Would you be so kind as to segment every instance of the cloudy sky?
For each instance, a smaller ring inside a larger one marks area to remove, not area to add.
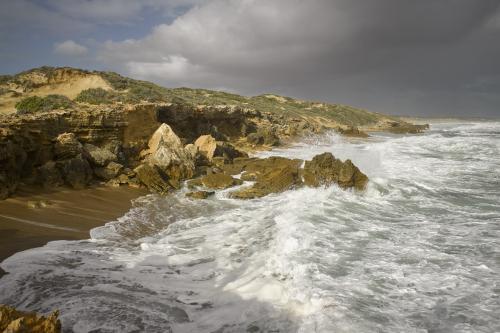
[[[66,65],[91,69],[113,70],[132,77],[150,80],[170,87],[183,86],[219,89],[250,95],[271,92],[294,97],[348,104],[386,113],[428,116],[477,116],[500,117],[500,0],[193,0],[0,0],[0,72],[8,74],[43,65],[61,66]]]

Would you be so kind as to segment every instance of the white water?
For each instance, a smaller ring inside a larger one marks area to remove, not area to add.
[[[359,194],[334,187],[315,189],[305,188],[250,201],[229,200],[223,190],[210,200],[194,201],[184,198],[182,193],[165,198],[149,195],[136,201],[133,209],[122,218],[92,231],[92,241],[55,241],[44,247],[16,254],[0,265],[9,274],[0,279],[0,302],[26,309],[45,312],[55,308],[60,308],[64,330],[68,332],[455,332],[500,332],[500,123],[436,124],[427,134],[411,136],[376,135],[369,140],[349,141],[334,135],[309,139],[301,145],[264,154],[308,159],[326,150],[343,159],[351,158],[371,179],[367,193]]]

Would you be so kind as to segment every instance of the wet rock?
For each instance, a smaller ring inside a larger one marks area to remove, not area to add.
[[[362,173],[350,160],[343,162],[341,160],[337,159],[330,153],[324,153],[314,157],[311,161],[306,161],[304,166],[303,175],[304,183],[309,186],[317,187],[323,185],[327,186],[335,183],[344,188],[354,187],[355,188],[361,190],[365,188],[368,181],[367,176]]]
[[[55,140],[54,147],[54,154],[57,159],[65,159],[72,158],[82,153],[82,145],[77,139],[74,133],[63,133],[58,136]]]
[[[147,187],[150,191],[155,192],[161,194],[166,194],[172,190],[172,186],[168,183],[168,178],[161,169],[157,166],[146,164],[142,164],[135,169],[134,170],[139,181]]]
[[[51,188],[60,186],[64,185],[64,181],[62,175],[57,167],[56,162],[50,161],[37,168],[37,175],[36,177],[37,183],[41,185],[46,188]]]
[[[152,136],[148,144],[149,148],[145,153],[146,157],[145,161],[150,164],[159,167],[165,174],[168,178],[172,186],[179,189],[181,180],[190,178],[194,175],[195,167],[194,159],[190,150],[186,150],[183,146],[180,139],[167,124],[162,124]]]
[[[226,174],[220,173],[215,174],[209,174],[205,176],[200,178],[201,184],[207,188],[216,189],[225,189],[233,186],[240,185],[244,182],[239,179],[234,178]]]
[[[119,173],[124,169],[123,165],[112,161],[105,167],[100,167],[94,168],[94,172],[97,177],[104,180],[110,180],[114,178],[119,175]]]
[[[231,197],[241,199],[250,199],[265,196],[272,193],[279,193],[296,187],[301,186],[302,182],[299,174],[299,170],[302,160],[281,158],[279,157],[272,157],[265,159],[250,161],[244,167],[247,173],[255,175],[255,183],[250,187],[235,191],[231,193]]]
[[[93,172],[88,162],[82,156],[81,154],[76,157],[56,162],[56,166],[58,169],[66,185],[70,186],[76,189],[81,189],[86,187],[90,182],[93,178]]]
[[[18,311],[14,308],[4,305],[0,305],[0,332],[11,333],[23,333],[27,332],[36,333],[57,333],[61,332],[61,324],[58,318],[59,314],[57,310],[46,317],[35,313]]]
[[[360,130],[356,127],[350,126],[351,127],[343,128],[338,128],[338,132],[343,135],[349,137],[353,137],[366,138],[370,136],[366,133]]]
[[[91,144],[85,144],[84,147],[86,153],[91,163],[96,166],[101,167],[105,167],[108,163],[117,161],[117,156],[106,148],[101,148]]]
[[[235,158],[244,157],[248,157],[248,154],[235,148],[234,146],[227,142],[217,142],[217,146],[215,152],[214,157],[222,157],[226,159],[231,161]]]
[[[186,194],[186,198],[187,197],[195,199],[205,199],[215,194],[215,192],[213,191],[194,191]]]

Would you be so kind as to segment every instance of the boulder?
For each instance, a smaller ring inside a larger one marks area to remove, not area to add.
[[[187,197],[194,199],[205,199],[215,194],[215,192],[213,191],[194,191],[186,194],[186,198]]]
[[[101,148],[91,144],[85,144],[84,149],[89,160],[92,164],[98,167],[105,167],[110,161],[117,162],[117,156],[106,148]]]
[[[50,161],[37,168],[36,175],[36,182],[46,188],[58,187],[64,184],[64,181],[55,161]]]
[[[180,188],[180,180],[190,178],[194,175],[195,165],[191,149],[188,150],[184,148],[179,138],[167,124],[162,124],[152,136],[148,144],[149,148],[145,153],[146,157],[146,162],[152,165],[159,167],[169,179],[171,184],[176,188]]]
[[[61,324],[58,318],[59,313],[56,310],[47,317],[39,315],[35,313],[18,311],[15,309],[6,305],[0,305],[0,332],[13,333],[31,332],[34,333],[57,333],[61,332]]]
[[[204,156],[210,161],[211,161],[215,154],[215,152],[217,148],[217,142],[215,138],[214,138],[210,135],[202,135],[196,140],[194,144],[198,149],[200,153]]]
[[[250,187],[235,191],[231,193],[231,197],[241,199],[248,199],[262,197],[272,193],[278,193],[303,185],[299,174],[299,170],[302,160],[281,158],[279,157],[272,157],[267,159],[255,160],[250,162],[243,168],[247,171],[243,174],[251,174],[255,179],[255,183]]]
[[[172,186],[168,183],[168,178],[161,169],[157,166],[146,164],[140,164],[134,171],[139,181],[147,187],[150,191],[155,192],[161,194],[166,194],[172,190]]]
[[[324,154],[317,155],[310,161],[306,161],[304,166],[303,175],[304,183],[309,186],[316,187],[324,185],[327,186],[335,183],[344,188],[348,188],[353,187],[360,190],[364,189],[368,181],[367,176],[362,173],[350,160],[343,162],[341,160],[337,159],[330,153],[322,153]]]
[[[202,155],[212,162],[215,157],[222,157],[230,161],[235,158],[240,157],[247,157],[248,155],[244,152],[237,149],[232,145],[228,142],[222,141],[217,141],[210,135],[203,135],[196,140],[194,144]]]
[[[70,186],[76,189],[81,189],[87,186],[93,178],[93,173],[91,168],[88,162],[81,155],[75,156],[77,157],[56,162],[56,166],[60,173],[66,185]]]
[[[94,168],[94,172],[97,177],[104,180],[110,180],[114,178],[120,174],[124,167],[120,164],[112,161],[108,163],[106,167],[100,167]]]
[[[220,173],[214,174],[209,174],[201,178],[200,180],[203,186],[213,189],[225,189],[233,186],[240,185],[244,182],[239,179],[234,178],[226,174]]]
[[[74,133],[63,133],[58,136],[55,140],[54,147],[54,154],[56,159],[65,159],[72,158],[82,153],[82,145],[77,139]]]

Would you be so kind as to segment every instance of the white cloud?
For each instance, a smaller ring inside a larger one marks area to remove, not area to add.
[[[78,56],[82,56],[88,53],[88,49],[84,46],[77,43],[72,40],[66,40],[66,41],[54,44],[54,52],[61,55],[68,56],[72,56],[76,57]]]

